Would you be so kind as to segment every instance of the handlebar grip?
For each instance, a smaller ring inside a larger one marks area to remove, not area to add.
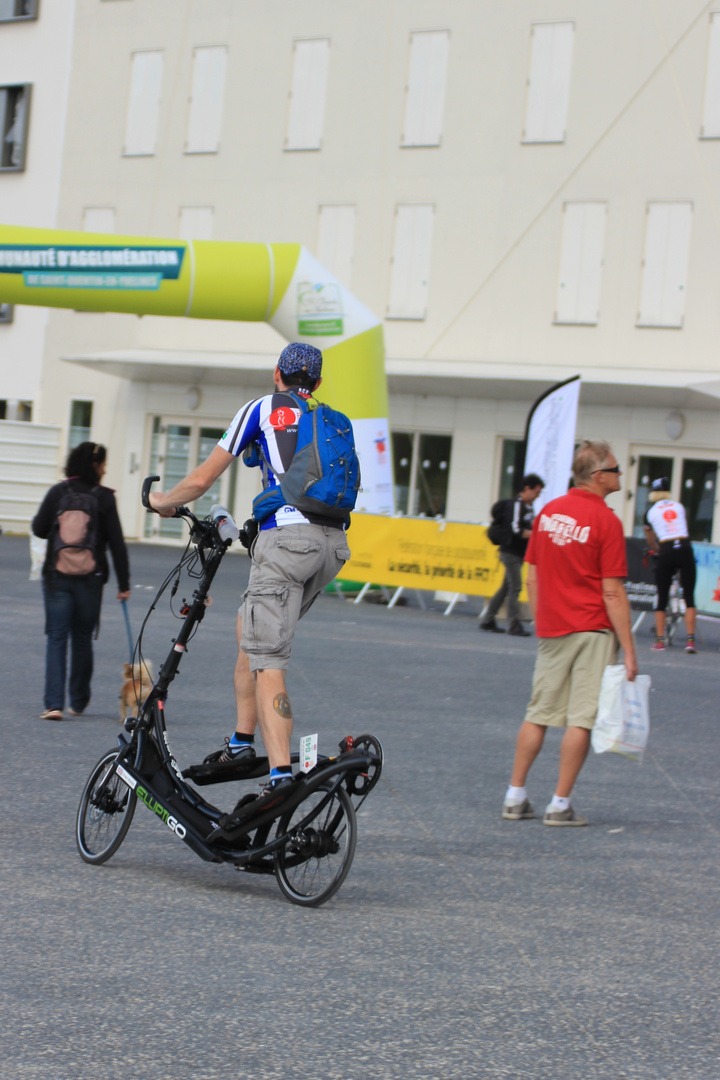
[[[160,480],[160,475],[146,477],[143,482],[141,497],[142,504],[149,512],[156,512],[149,502],[149,495],[151,487],[153,483]]]

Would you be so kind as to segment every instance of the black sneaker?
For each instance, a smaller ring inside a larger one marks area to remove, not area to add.
[[[230,746],[231,738],[227,736],[224,741],[226,743],[222,749],[212,753],[204,758],[203,764],[224,763],[238,763],[244,760],[250,761],[256,757],[255,748],[251,745],[247,745],[235,748]]]
[[[505,633],[505,629],[498,626],[494,618],[492,618],[487,622],[479,622],[479,629],[483,631],[487,631],[499,634]]]
[[[294,785],[294,778],[291,774],[276,779],[267,783],[259,796],[244,796],[230,813],[222,817],[219,822],[220,827],[226,830],[235,828],[251,818],[264,811],[280,805],[287,795],[290,787]]]
[[[519,636],[524,637],[531,636],[530,632],[525,629],[522,624],[518,621],[513,623],[509,628],[508,633],[513,636]]]

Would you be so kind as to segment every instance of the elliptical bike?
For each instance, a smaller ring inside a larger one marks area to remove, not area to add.
[[[191,638],[206,614],[209,589],[229,546],[242,535],[224,507],[214,506],[209,517],[200,520],[186,507],[179,507],[174,515],[189,522],[190,536],[184,553],[159,590],[148,611],[143,628],[164,591],[175,578],[174,595],[183,569],[198,581],[189,602],[183,601],[181,626],[149,695],[139,706],[137,717],[127,719],[117,747],[106,752],[94,767],[84,787],[77,814],[76,839],[82,860],[94,864],[104,863],[118,850],[130,827],[138,800],[205,862],[232,863],[236,869],[255,874],[273,874],[286,899],[303,906],[319,906],[336,893],[350,871],[357,840],[356,811],[380,779],[383,757],[381,743],[371,734],[342,738],[337,756],[322,756],[305,772],[296,772],[293,783],[281,787],[282,796],[274,806],[253,810],[257,795],[247,794],[229,814],[206,801],[195,787],[256,779],[270,773],[266,756],[221,765],[211,760],[181,770],[171,750],[166,725],[166,706],[170,687]],[[142,504],[150,511],[149,490],[158,477],[147,477],[142,485]],[[134,650],[142,663],[142,629]],[[292,764],[299,763],[299,754],[291,755]]]

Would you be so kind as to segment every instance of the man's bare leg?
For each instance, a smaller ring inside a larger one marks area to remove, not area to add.
[[[524,788],[530,768],[542,747],[544,740],[546,728],[528,721],[523,721],[518,734],[512,776],[510,783],[513,787]]]
[[[591,736],[590,730],[574,726],[567,727],[560,746],[560,759],[558,780],[555,793],[559,798],[569,798],[571,791],[584,763],[590,746]]]
[[[255,672],[255,698],[257,706],[257,716],[263,741],[271,769],[290,765],[290,743],[293,727],[293,715],[286,689],[284,670],[267,668]]]
[[[242,617],[238,615],[236,633],[238,649],[238,654],[234,671],[234,683],[237,715],[236,730],[237,735],[250,735],[254,734],[257,723],[256,690],[253,676],[250,670],[248,658],[241,648],[242,626]]]

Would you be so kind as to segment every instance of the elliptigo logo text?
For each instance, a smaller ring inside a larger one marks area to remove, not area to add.
[[[186,834],[186,829],[160,804],[148,793],[144,787],[138,786],[136,790],[137,797],[153,812],[158,815],[169,828],[180,838],[185,838]]]

